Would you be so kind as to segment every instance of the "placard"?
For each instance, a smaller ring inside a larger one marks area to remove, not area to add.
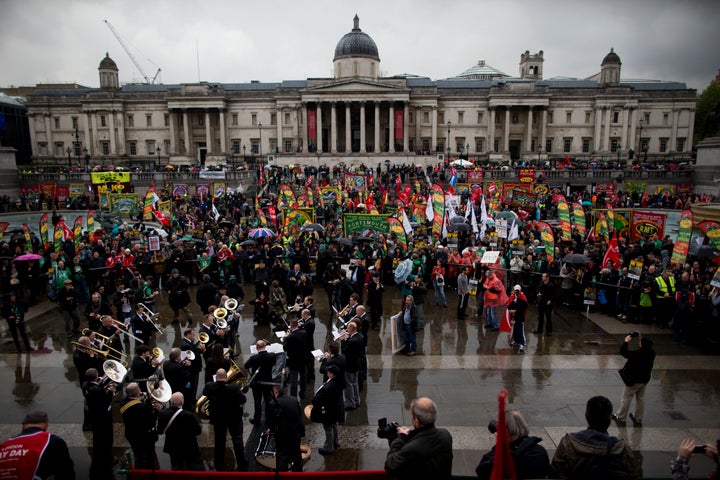
[[[482,264],[493,264],[497,262],[499,258],[500,252],[498,251],[488,251],[484,252],[483,256],[480,262]]]
[[[634,280],[639,280],[642,273],[643,265],[644,263],[642,259],[632,259],[629,266],[628,273],[628,277]]]
[[[711,285],[717,288],[720,288],[720,269],[717,269],[710,283],[710,285]]]
[[[148,243],[150,252],[151,251],[159,251],[160,249],[160,240],[159,236],[153,235],[148,237]]]

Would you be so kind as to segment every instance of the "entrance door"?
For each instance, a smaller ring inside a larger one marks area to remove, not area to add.
[[[198,159],[201,166],[202,167],[206,166],[205,165],[207,155],[207,151],[206,144],[204,143],[199,143],[198,146]]]
[[[521,144],[521,140],[514,140],[510,139],[509,144],[510,156],[511,160],[519,160],[520,158]]]

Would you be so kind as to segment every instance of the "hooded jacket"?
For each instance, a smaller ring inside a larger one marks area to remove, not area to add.
[[[568,479],[574,478],[574,473],[589,456],[596,455],[606,455],[608,442],[611,437],[608,433],[589,429],[564,435],[559,444],[551,463],[551,478]],[[633,478],[638,478],[642,476],[642,464],[636,457],[635,453],[627,446],[624,440],[619,439],[611,449],[610,455],[621,455],[623,464],[627,466]]]
[[[517,439],[510,443],[510,451],[515,466],[516,478],[521,479],[545,478],[548,472],[550,465],[549,459],[546,449],[538,444],[542,441],[541,437],[527,436]],[[490,479],[494,462],[495,446],[490,451],[483,456],[476,469],[477,476],[481,479]]]

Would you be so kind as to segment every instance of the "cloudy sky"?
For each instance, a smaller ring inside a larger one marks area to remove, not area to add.
[[[40,82],[72,81],[91,87],[98,86],[97,66],[107,51],[119,66],[121,83],[139,81],[142,77],[103,20],[111,22],[151,78],[160,66],[162,83],[217,82],[277,81],[331,76],[334,49],[340,38],[352,28],[352,18],[357,12],[362,30],[370,35],[378,46],[383,75],[410,73],[437,79],[457,75],[481,60],[506,73],[516,76],[521,52],[545,50],[544,76],[586,77],[598,73],[602,59],[612,46],[623,61],[622,78],[684,81],[690,88],[704,89],[720,70],[720,9],[716,0],[607,0],[599,1],[573,0],[367,0],[351,2],[346,0],[265,1],[113,0],[0,0],[0,86],[33,85]]]

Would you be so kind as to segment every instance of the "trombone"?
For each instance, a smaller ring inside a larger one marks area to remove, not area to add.
[[[333,308],[339,317],[344,317],[351,309],[352,308],[350,304],[347,304],[342,310],[338,312],[333,306]]]
[[[141,316],[143,317],[145,321],[149,323],[156,329],[158,333],[162,333],[163,329],[155,322],[160,316],[160,314],[152,312],[149,307],[142,303],[138,303],[138,306],[142,308]]]
[[[113,348],[108,345],[104,345],[109,349],[106,350],[95,348],[91,346],[84,345],[80,343],[74,341],[70,343],[79,348],[83,349],[87,351],[93,352],[103,357],[106,361],[111,360],[107,358],[111,350],[123,357],[128,356],[123,352],[119,351]],[[124,361],[118,362],[125,366],[126,366],[128,362]]]

